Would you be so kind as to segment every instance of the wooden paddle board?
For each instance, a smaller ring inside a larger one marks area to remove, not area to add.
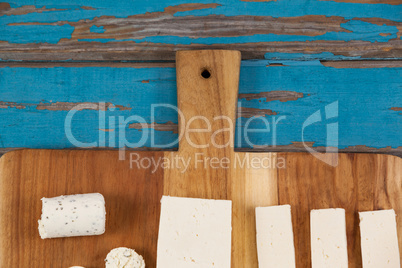
[[[311,209],[337,207],[346,208],[349,262],[349,267],[361,267],[360,241],[357,211],[393,208],[397,214],[402,215],[402,159],[393,156],[369,154],[329,154],[325,156],[335,165],[330,165],[307,153],[244,153],[234,152],[233,135],[240,63],[240,53],[235,51],[184,51],[177,54],[178,107],[182,113],[179,123],[181,137],[178,152],[125,152],[125,160],[120,160],[118,151],[96,150],[21,150],[8,153],[0,159],[0,267],[18,268],[23,267],[67,267],[78,265],[86,267],[104,267],[104,258],[112,248],[124,246],[132,248],[144,257],[147,267],[156,267],[156,254],[161,195],[233,200],[232,268],[257,267],[255,220],[255,207],[282,204],[291,204],[295,239],[297,267],[311,267],[310,249],[309,214]],[[41,197],[97,192],[105,196],[107,215],[106,233],[100,236],[48,239],[43,241],[39,236],[37,222],[41,214]],[[402,218],[397,216],[400,250],[402,250]],[[184,162],[189,163],[184,170]],[[166,165],[153,165],[158,162]]]

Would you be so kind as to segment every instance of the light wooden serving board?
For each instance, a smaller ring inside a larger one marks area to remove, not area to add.
[[[234,123],[240,61],[240,53],[233,51],[195,51],[190,52],[179,52],[177,58],[178,104],[184,115],[184,121],[179,120],[180,130],[189,130],[186,124],[192,117],[202,115],[211,122],[211,132],[192,133],[180,140],[179,152],[135,152],[142,159],[166,159],[171,162],[178,158],[191,159],[189,167],[185,172],[175,166],[152,168],[142,168],[134,163],[130,166],[130,152],[126,152],[126,160],[119,160],[119,153],[114,151],[46,150],[22,150],[9,153],[0,158],[0,267],[65,268],[76,264],[87,268],[104,267],[104,258],[111,249],[122,246],[133,248],[143,256],[148,267],[155,267],[161,195],[233,200],[232,268],[257,268],[255,221],[255,207],[291,203],[295,238],[297,268],[310,267],[309,213],[311,209],[341,207],[346,208],[349,261],[349,267],[361,267],[361,258],[357,211],[394,208],[397,214],[402,215],[402,159],[392,156],[368,154],[344,154],[327,156],[333,163],[338,156],[338,165],[333,167],[306,153],[234,153],[232,136],[229,131],[212,134],[217,130],[227,127],[233,130],[233,126],[227,119],[213,120],[217,116],[225,115]],[[37,228],[37,222],[41,214],[41,198],[89,192],[102,192],[106,201],[107,218],[106,233],[100,236],[65,238],[41,240]],[[206,158],[227,158],[230,163],[226,168],[216,168],[210,163],[205,166]],[[190,125],[189,129],[206,128],[206,123],[201,120],[194,120]],[[402,251],[402,217],[397,217],[400,249]],[[205,68],[211,73],[210,78],[205,79],[201,75]],[[212,145],[211,138],[217,144],[231,144],[222,148]],[[205,148],[195,148],[191,143],[209,145]],[[261,159],[265,166],[272,164],[267,169],[256,164]],[[197,154],[205,161],[196,165]],[[250,160],[249,164],[241,165],[245,158]]]

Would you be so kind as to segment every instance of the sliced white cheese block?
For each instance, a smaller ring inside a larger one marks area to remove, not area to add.
[[[260,207],[256,207],[256,222],[257,242],[258,264],[259,268],[295,268],[295,253],[290,205],[281,205],[283,206]]]
[[[119,247],[121,248],[116,248],[109,252],[105,260],[105,262],[106,268],[145,268],[145,263],[143,257],[137,253],[132,249],[131,249],[124,247]]]
[[[61,196],[50,198],[42,198],[42,212],[41,219],[38,221],[39,225],[39,232],[42,239],[49,238],[96,235],[102,235],[105,231],[105,223],[106,219],[105,202],[104,197],[98,193],[93,193],[89,194],[82,194]]]
[[[338,209],[330,209],[312,210],[310,215],[311,235],[311,243],[312,265],[313,268],[348,268],[347,240],[346,233],[345,209],[336,208]]]
[[[373,211],[363,212],[359,212],[360,224],[361,244],[363,268],[401,268],[398,243],[397,228],[395,211],[392,209],[390,210]]]
[[[231,268],[231,228],[232,202],[225,200],[212,200],[163,196],[161,202],[161,210],[157,254],[157,268],[203,268],[207,267],[226,268]]]

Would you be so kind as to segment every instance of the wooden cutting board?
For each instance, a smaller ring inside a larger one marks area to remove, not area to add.
[[[186,133],[180,141],[179,152],[125,152],[126,160],[120,160],[118,151],[44,150],[22,150],[9,153],[0,158],[0,267],[65,268],[74,265],[81,265],[87,268],[104,267],[104,258],[111,249],[122,246],[133,248],[143,256],[148,267],[156,267],[156,252],[161,196],[165,195],[233,200],[232,268],[257,267],[254,207],[281,204],[291,204],[295,237],[297,267],[310,267],[309,210],[319,208],[342,207],[346,209],[349,259],[349,267],[361,267],[360,243],[357,211],[394,208],[397,214],[402,215],[402,159],[393,156],[368,154],[329,154],[327,159],[339,162],[335,168],[306,153],[236,153],[233,148],[233,136],[230,131],[216,131],[223,128],[233,130],[237,94],[240,54],[234,51],[194,51],[177,53],[178,105],[183,115],[179,121],[180,131]],[[65,238],[41,240],[37,228],[37,222],[41,214],[41,202],[39,198],[90,192],[101,192],[106,200],[107,220],[106,233],[100,236]],[[184,172],[182,166],[174,164],[175,159],[190,159],[189,166]],[[402,218],[398,216],[399,245],[402,251]],[[151,159],[166,161],[166,166],[147,166]],[[211,122],[210,131],[198,132],[187,131],[193,129],[208,129],[207,121]],[[215,157],[228,164],[216,163]],[[193,116],[202,116],[206,121],[198,117],[195,121]],[[227,116],[218,120],[214,117]],[[194,144],[203,146],[196,148]]]

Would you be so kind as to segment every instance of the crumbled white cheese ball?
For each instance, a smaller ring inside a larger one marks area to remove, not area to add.
[[[145,268],[145,263],[143,257],[131,249],[123,247],[119,247],[121,248],[116,248],[111,251],[110,251],[105,260],[106,264],[106,268]]]

